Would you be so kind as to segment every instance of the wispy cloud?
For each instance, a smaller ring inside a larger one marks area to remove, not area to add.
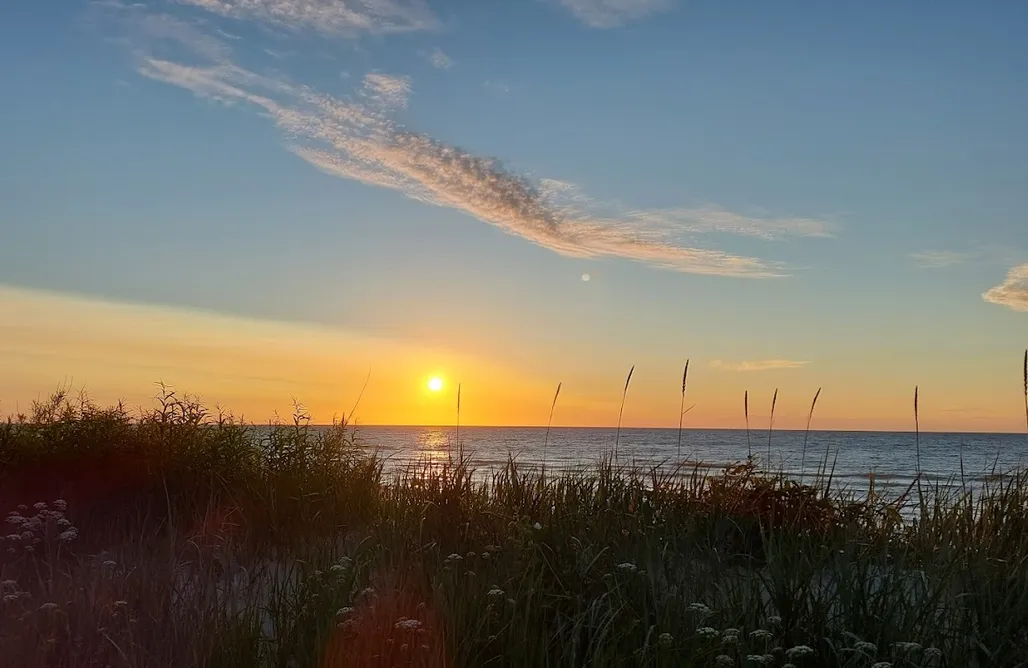
[[[671,9],[675,4],[674,0],[556,0],[559,4],[569,11],[580,21],[588,27],[599,29],[615,28],[650,15]]]
[[[1018,311],[1028,311],[1028,263],[1013,267],[1007,274],[1003,282],[984,293],[983,297],[986,301]]]
[[[804,361],[789,360],[779,359],[772,359],[768,360],[760,360],[736,362],[728,362],[720,360],[712,360],[709,365],[718,369],[739,372],[747,372],[798,368],[806,365],[810,362]]]
[[[376,72],[364,76],[350,98],[337,98],[283,79],[265,76],[234,64],[227,49],[193,39],[194,35],[168,29],[165,38],[187,48],[191,55],[209,61],[201,66],[149,55],[140,56],[138,70],[144,77],[174,85],[225,104],[250,107],[273,122],[286,137],[287,149],[328,174],[394,190],[421,202],[453,208],[562,255],[587,258],[618,257],[681,272],[729,276],[770,277],[787,275],[787,267],[780,263],[695,245],[694,236],[711,231],[771,238],[787,235],[825,236],[831,233],[830,224],[801,218],[753,218],[715,208],[640,211],[596,202],[574,185],[554,180],[532,180],[507,168],[496,159],[474,155],[464,149],[400,127],[391,114],[407,105],[411,90],[409,78]]]
[[[379,104],[389,108],[406,107],[411,89],[409,77],[369,73],[364,78],[365,94]]]
[[[914,260],[918,267],[925,268],[944,268],[965,263],[971,258],[970,253],[939,250],[928,250],[919,252],[911,253],[910,257]]]
[[[177,0],[182,4],[193,5],[226,17],[254,19],[287,27],[312,29],[328,34],[351,35],[362,33],[380,34],[431,29],[438,26],[438,21],[424,0]]]
[[[445,53],[440,48],[436,48],[429,52],[423,55],[428,63],[437,69],[449,69],[454,66],[455,62],[452,58]]]

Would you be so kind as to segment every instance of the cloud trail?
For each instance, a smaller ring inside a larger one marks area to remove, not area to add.
[[[581,22],[588,27],[598,29],[606,29],[619,27],[629,22],[641,19],[653,14],[666,11],[672,8],[675,4],[673,0],[557,0],[562,7],[569,11]]]
[[[710,366],[716,368],[729,371],[742,372],[750,372],[783,369],[791,369],[803,367],[810,362],[802,361],[778,359],[765,360],[745,361],[733,363],[720,360],[711,360]]]
[[[309,28],[323,33],[349,36],[361,33],[379,34],[428,30],[438,27],[438,21],[424,0],[177,0],[181,4],[193,5],[215,14],[233,18],[252,19],[292,28]]]

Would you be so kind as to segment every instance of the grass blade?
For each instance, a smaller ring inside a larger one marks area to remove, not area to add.
[[[634,370],[634,364],[628,373],[623,391],[622,399],[617,426],[616,438],[614,450],[614,459],[617,460],[620,435],[623,412],[626,399],[627,393]]]
[[[822,388],[819,387],[815,394],[808,414],[801,457],[801,465],[800,482],[802,483],[805,470],[805,458],[812,416],[819,396]]]
[[[752,451],[750,437],[750,429],[748,411],[748,389],[744,393],[744,410],[747,446],[747,457],[750,461],[752,458]]]
[[[771,458],[771,439],[773,428],[774,415],[778,391],[777,387],[774,392],[771,408],[771,412],[769,422],[768,442],[767,465],[768,470],[770,470]]]
[[[681,394],[680,417],[678,432],[677,454],[679,464],[681,464],[681,452],[682,432],[685,409],[685,402],[687,387],[687,380],[689,365],[689,359],[687,359],[685,363],[682,380]]]
[[[545,475],[546,455],[546,451],[548,440],[548,436],[550,431],[555,405],[560,393],[562,382],[559,382],[554,396],[552,401],[544,439],[543,452],[543,463],[542,461],[543,476]]]

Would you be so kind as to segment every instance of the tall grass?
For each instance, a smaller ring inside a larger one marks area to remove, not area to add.
[[[816,392],[813,398],[809,412],[804,433],[804,437],[801,456],[800,479],[801,483],[802,483],[805,471],[805,462],[807,446],[813,414],[822,388],[819,387]]]
[[[1023,387],[1024,399],[1025,415],[1026,433],[1028,433],[1028,349],[1025,350],[1023,365]]]
[[[543,470],[545,473],[546,457],[546,450],[548,442],[548,438],[551,426],[556,403],[561,390],[562,382],[558,382],[558,383],[551,405],[548,418],[547,425],[544,437],[542,464]]]
[[[681,393],[680,416],[678,428],[677,451],[677,458],[679,463],[681,463],[681,454],[682,434],[685,412],[685,402],[687,387],[687,383],[689,364],[689,359],[687,359],[684,366],[681,388]]]
[[[752,460],[752,451],[750,435],[749,413],[748,408],[748,389],[744,393],[744,415],[747,446],[747,459]]]
[[[659,468],[616,465],[617,449],[583,469],[547,472],[523,469],[513,457],[495,471],[475,472],[461,449],[441,462],[415,461],[391,474],[344,422],[318,429],[298,404],[292,421],[256,428],[164,388],[154,409],[137,414],[60,393],[0,425],[0,508],[12,533],[0,539],[0,668],[113,666],[305,668],[519,666],[738,666],[869,668],[873,666],[1017,666],[1028,654],[1028,471],[987,479],[978,490],[926,483],[914,503],[908,493],[886,498],[873,487],[860,494],[834,487],[828,475],[806,484],[758,471],[751,459],[716,472],[675,475]],[[915,386],[915,433],[920,483],[918,390]],[[817,390],[808,415],[807,432],[821,390]],[[623,389],[622,411],[634,366]]]
[[[766,468],[770,471],[771,463],[771,442],[773,430],[775,410],[778,393],[778,387],[774,391],[771,407],[769,420],[767,454]]]
[[[618,451],[623,414],[627,393],[634,370],[634,365],[633,365],[627,375],[623,391],[619,412],[616,431],[616,436],[614,450],[614,459],[616,463],[618,459]]]

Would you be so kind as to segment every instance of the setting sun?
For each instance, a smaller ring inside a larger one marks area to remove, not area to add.
[[[427,384],[429,390],[433,392],[437,392],[441,390],[444,384],[442,379],[438,377],[432,377]]]

